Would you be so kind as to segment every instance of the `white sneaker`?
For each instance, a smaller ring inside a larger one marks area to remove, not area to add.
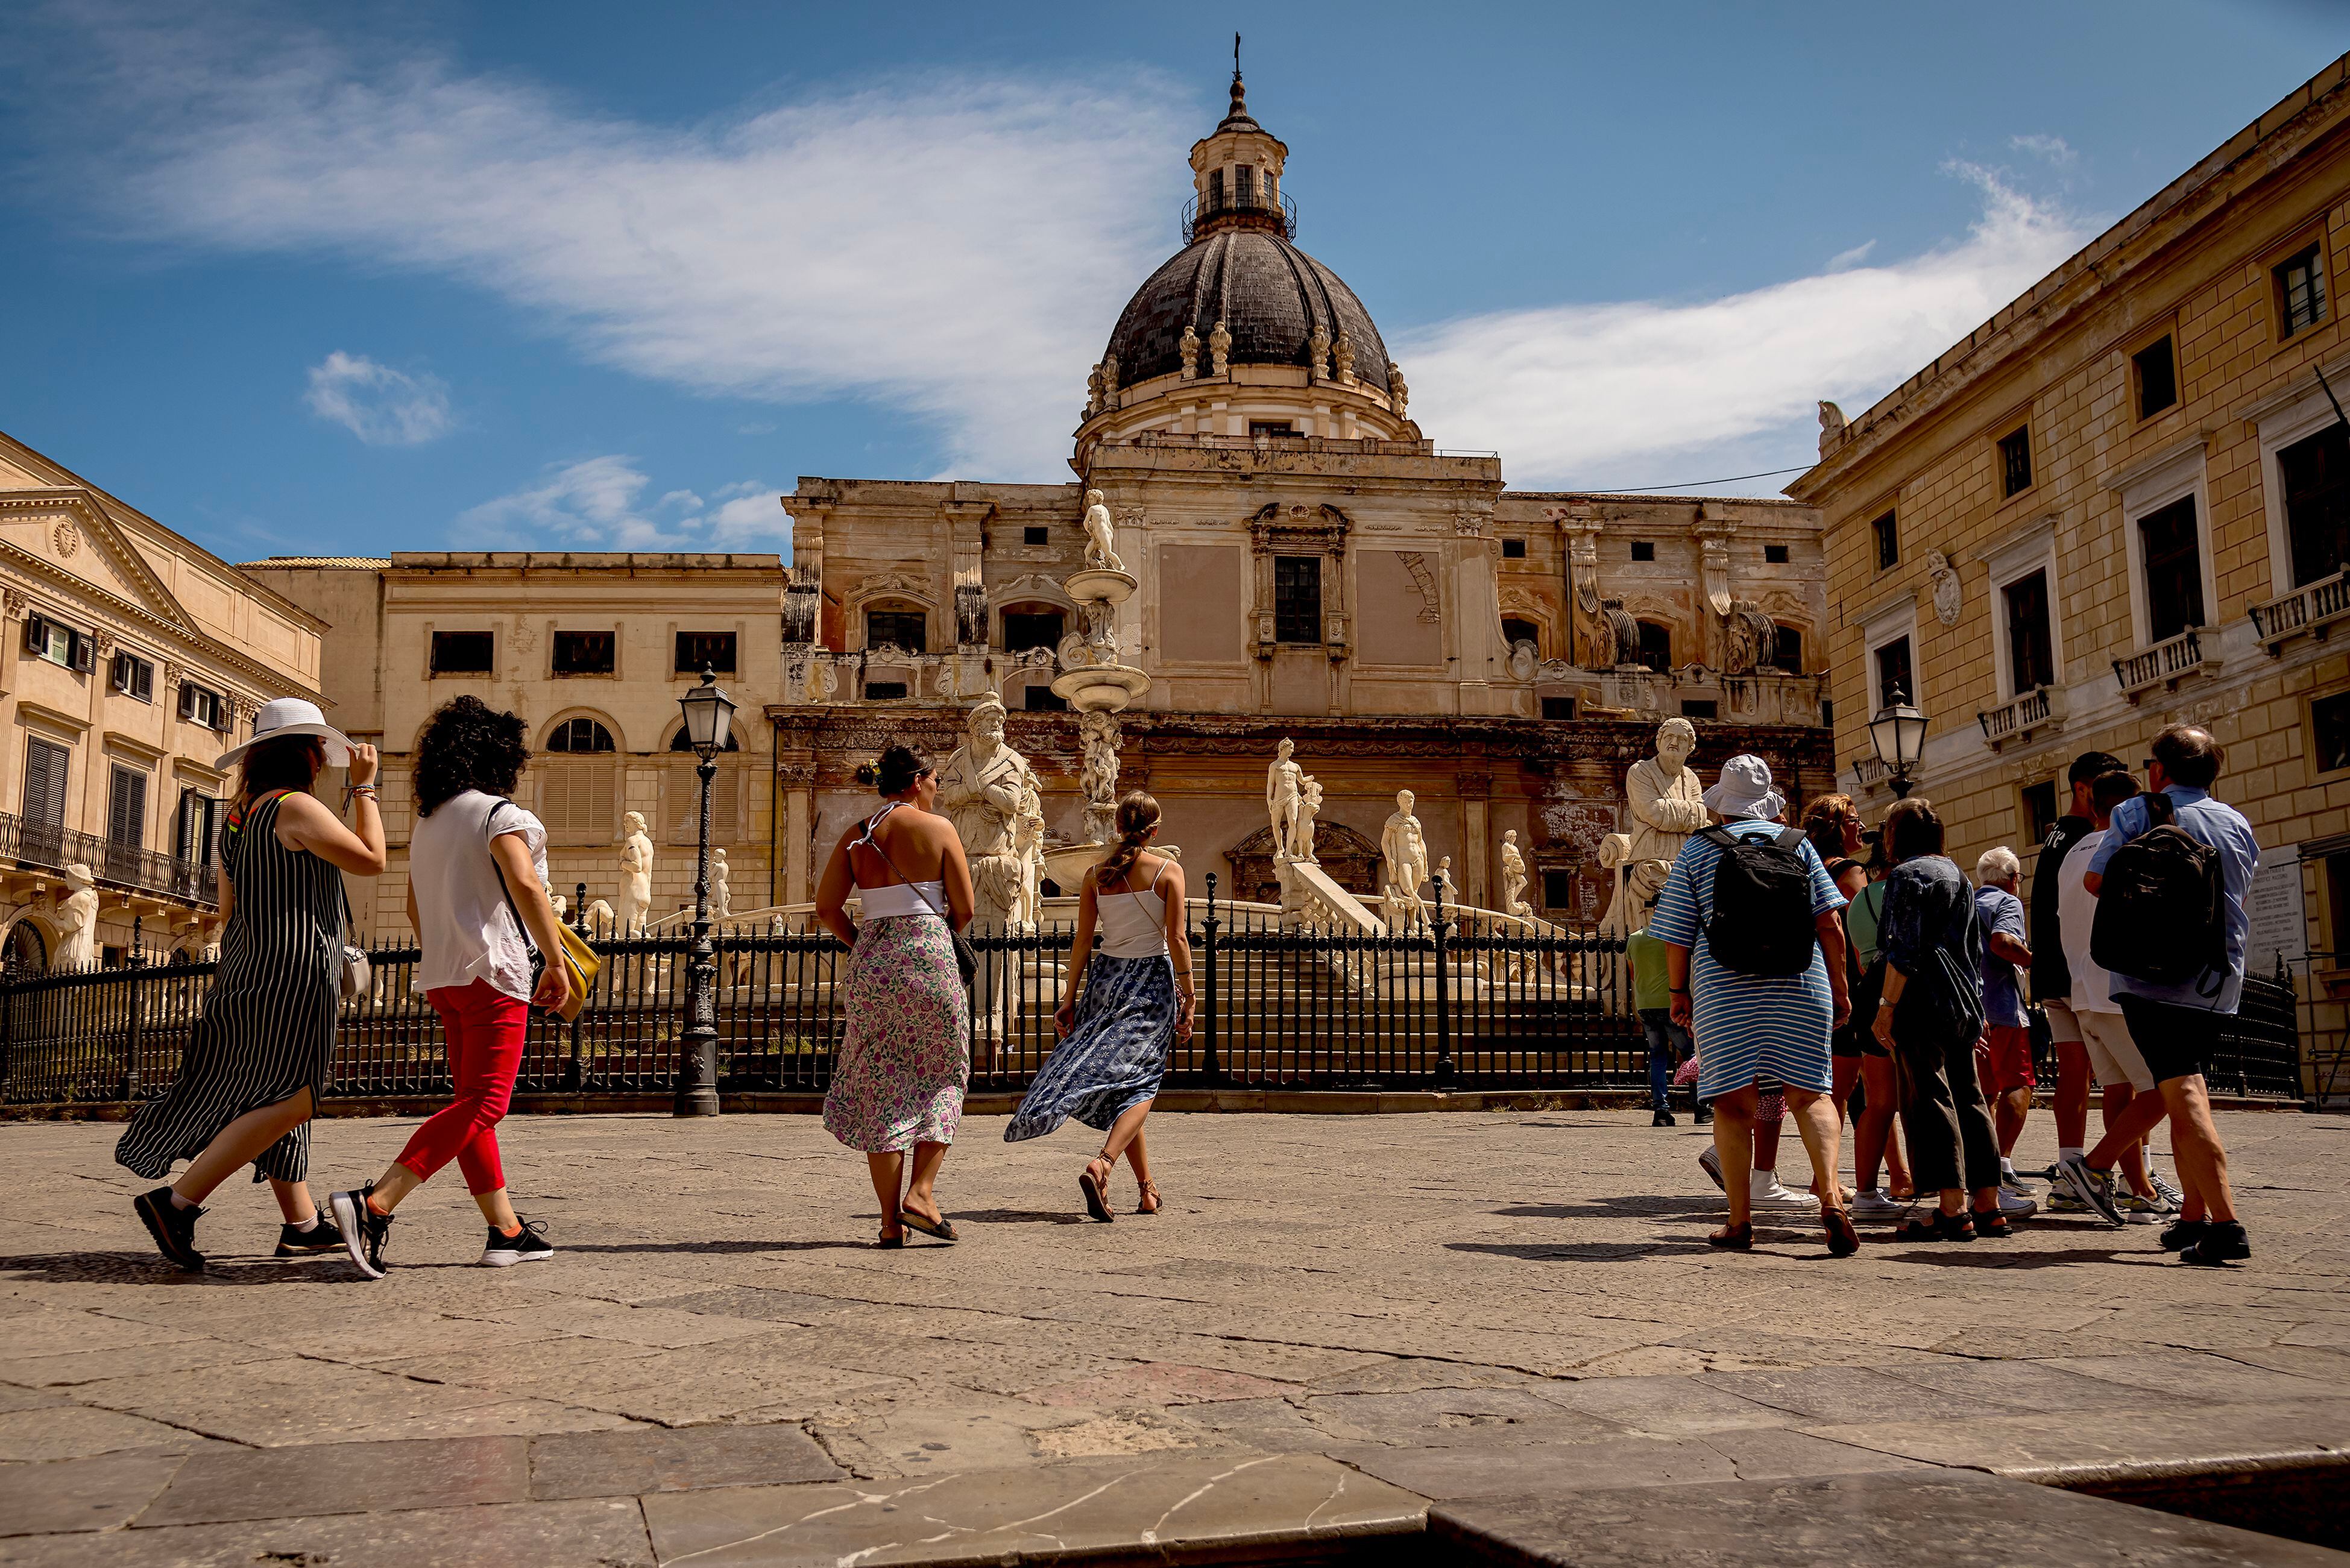
[[[1709,1179],[1718,1188],[1725,1190],[1720,1157],[1717,1149],[1708,1146],[1698,1158],[1698,1162]]]
[[[1888,1190],[1880,1187],[1859,1191],[1849,1203],[1850,1211],[1856,1217],[1872,1218],[1886,1218],[1902,1215],[1909,1206],[1891,1197]]]
[[[2169,1212],[2176,1213],[2183,1207],[2184,1193],[2181,1189],[2149,1168],[2148,1175],[2149,1183],[2154,1189],[2158,1199]]]
[[[2032,1218],[2039,1212],[2039,1204],[2033,1197],[2020,1195],[2002,1185],[1998,1196],[1998,1209],[2002,1216],[2011,1220]]]
[[[2012,1170],[2002,1171],[2000,1185],[2002,1190],[2025,1199],[2034,1199],[2037,1195],[2033,1189],[2025,1184],[2019,1174]]]
[[[2140,1197],[2134,1193],[2123,1192],[2116,1197],[2116,1205],[2126,1222],[2132,1224],[2154,1224],[2167,1222],[2174,1212],[2158,1199],[2152,1199]]]
[[[1755,1172],[1756,1177],[1767,1177],[1766,1180],[1756,1180],[1751,1188],[1750,1205],[1756,1209],[1768,1208],[1812,1211],[1817,1210],[1820,1201],[1807,1194],[1790,1189],[1780,1181],[1775,1172]]]

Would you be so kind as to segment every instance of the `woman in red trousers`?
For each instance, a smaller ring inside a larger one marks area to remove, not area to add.
[[[489,1226],[482,1264],[495,1267],[549,1259],[554,1251],[538,1223],[521,1221],[509,1200],[495,1129],[508,1107],[522,1058],[530,1004],[561,1008],[569,997],[567,972],[560,961],[546,963],[543,979],[533,981],[533,953],[560,954],[557,920],[545,886],[545,829],[537,818],[508,799],[528,755],[524,721],[465,695],[438,709],[421,737],[414,784],[419,819],[411,843],[408,914],[421,943],[417,981],[442,1021],[454,1099],[418,1128],[394,1163],[365,1188],[334,1193],[329,1201],[353,1262],[370,1279],[383,1276],[388,1236],[395,1207],[453,1158]]]

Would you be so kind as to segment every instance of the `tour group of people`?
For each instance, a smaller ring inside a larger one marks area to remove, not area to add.
[[[1845,794],[1814,798],[1795,827],[1762,758],[1733,756],[1703,797],[1711,826],[1687,838],[1627,950],[1635,1002],[1649,1043],[1653,1120],[1671,1126],[1670,1084],[1694,1076],[1692,1099],[1714,1135],[1699,1163],[1727,1197],[1729,1221],[1707,1239],[1719,1249],[1751,1251],[1756,1214],[1816,1209],[1832,1254],[1857,1251],[1856,1219],[1898,1219],[1898,1240],[1948,1242],[2002,1238],[2043,1208],[2012,1157],[2039,1087],[2034,1031],[2043,1028],[2054,1059],[2058,1158],[2047,1169],[2046,1209],[2093,1215],[2111,1224],[2162,1223],[2161,1245],[2189,1264],[2220,1265],[2250,1256],[2203,1075],[2241,995],[2257,842],[2246,818],[2213,796],[2224,753],[2206,730],[2172,724],[2154,740],[2144,782],[2109,753],[2085,753],[2067,770],[2072,804],[2043,841],[2026,910],[2019,857],[2003,846],[1979,857],[1972,883],[1945,852],[1945,827],[1929,799],[1898,799],[1873,830]],[[1790,1189],[1775,1171],[1779,1130],[1791,1114],[1813,1168],[1807,1190]],[[2178,1184],[2153,1168],[2147,1140],[2168,1119]],[[1839,1177],[1839,1137],[1848,1121],[1855,1139],[1855,1187]],[[2091,1146],[2086,1124],[2093,1081],[2102,1096],[2102,1136]]]
[[[2092,753],[2072,765],[2073,806],[2043,845],[2027,916],[2012,851],[1987,851],[1972,885],[1944,852],[1944,826],[1927,799],[1898,800],[1871,832],[1845,795],[1814,800],[1796,828],[1762,759],[1733,756],[1702,797],[1711,825],[1685,840],[1627,952],[1636,1002],[1651,1044],[1656,1119],[1669,1123],[1669,1077],[1694,1069],[1694,1097],[1714,1137],[1700,1161],[1731,1210],[1712,1245],[1751,1250],[1756,1212],[1816,1206],[1832,1253],[1857,1250],[1856,1219],[1908,1213],[1901,1238],[1948,1242],[2003,1236],[2038,1206],[2011,1160],[2037,1085],[2022,969],[2054,1043],[2059,1146],[2050,1200],[2118,1223],[2168,1218],[2163,1244],[2196,1264],[2248,1257],[2201,1073],[2241,993],[2256,842],[2243,817],[2211,796],[2221,752],[2204,730],[2173,725],[2156,739],[2145,789],[2117,759]],[[237,772],[222,841],[222,961],[173,1085],[132,1113],[115,1158],[158,1185],[133,1205],[163,1257],[186,1271],[204,1268],[195,1232],[207,1197],[244,1165],[269,1182],[282,1214],[278,1257],[342,1254],[380,1279],[398,1205],[453,1159],[485,1220],[484,1265],[546,1261],[556,1249],[511,1203],[498,1150],[533,1006],[561,1010],[571,999],[539,819],[511,798],[528,755],[525,721],[467,695],[438,709],[419,741],[406,910],[421,944],[416,982],[442,1023],[452,1094],[377,1178],[315,1202],[307,1187],[311,1123],[329,1069],[340,996],[355,984],[345,875],[379,876],[388,864],[374,748],[349,741],[301,699],[273,701],[219,765]],[[826,1129],[866,1158],[880,1211],[879,1247],[958,1238],[935,1193],[969,1084],[972,873],[927,756],[893,744],[873,768],[879,807],[846,831],[821,875],[815,914],[851,951],[843,972],[845,1031],[823,1108]],[[1086,876],[1052,1050],[1004,1131],[1007,1142],[1040,1137],[1073,1119],[1105,1135],[1076,1179],[1086,1212],[1109,1222],[1119,1161],[1130,1167],[1139,1215],[1160,1210],[1143,1131],[1175,1045],[1191,1035],[1194,1000],[1181,865],[1153,850],[1159,805],[1136,791],[1117,805],[1114,844]],[[1775,1174],[1778,1130],[1791,1114],[1813,1168],[1807,1194],[1791,1191]],[[2168,1117],[2180,1186],[2161,1181],[2144,1157],[2147,1135]],[[1855,1121],[1856,1190],[1842,1186],[1838,1145],[1848,1112]],[[348,769],[342,813],[314,793],[327,767]],[[2103,1090],[2104,1136],[2085,1143],[2090,1079]]]

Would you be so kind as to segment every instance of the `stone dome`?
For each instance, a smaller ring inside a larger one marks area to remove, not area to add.
[[[1329,269],[1270,227],[1226,227],[1204,234],[1160,266],[1126,305],[1108,342],[1108,352],[1117,356],[1119,384],[1127,386],[1180,371],[1182,330],[1189,324],[1201,343],[1200,369],[1208,369],[1207,340],[1219,318],[1231,335],[1230,363],[1309,366],[1308,340],[1318,324],[1335,342],[1342,329],[1350,340],[1355,375],[1366,388],[1387,393],[1388,356],[1378,329],[1354,292]]]

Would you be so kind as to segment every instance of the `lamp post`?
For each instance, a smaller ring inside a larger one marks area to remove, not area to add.
[[[1889,701],[1872,719],[1867,726],[1877,758],[1889,769],[1889,784],[1897,799],[1906,798],[1912,789],[1911,774],[1920,761],[1929,720],[1898,687],[1889,695]]]
[[[727,744],[735,702],[715,684],[713,669],[705,664],[699,685],[680,697],[687,741],[700,760],[696,771],[700,784],[695,911],[689,961],[686,1027],[681,1037],[681,1061],[672,1114],[679,1117],[718,1116],[715,1011],[715,964],[709,914],[711,793],[716,769],[715,756]]]

